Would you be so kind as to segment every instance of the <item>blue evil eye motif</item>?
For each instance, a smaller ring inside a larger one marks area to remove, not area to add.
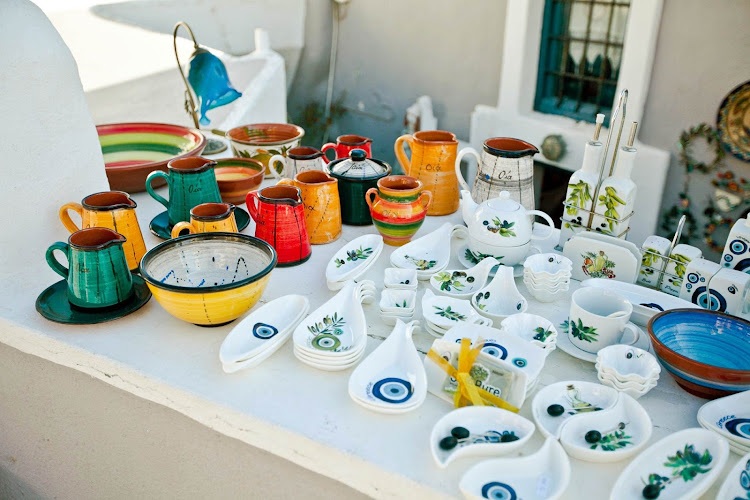
[[[735,418],[728,421],[724,424],[727,431],[736,436],[747,439],[750,439],[750,418]]]
[[[730,245],[730,251],[736,255],[744,254],[748,249],[748,245],[744,242],[740,240],[733,240]]]
[[[494,481],[484,485],[482,488],[482,497],[491,500],[517,500],[518,498],[516,492],[512,487],[505,483]]]
[[[724,260],[728,263],[732,261],[733,260],[733,256],[730,254],[728,254],[724,256]],[[726,262],[725,265],[727,265]]]
[[[374,385],[372,390],[373,396],[388,403],[399,404],[407,401],[413,395],[413,387],[411,383],[402,379],[394,377],[389,377],[378,381]]]
[[[522,358],[515,358],[511,361],[516,367],[523,368],[527,366],[527,360],[526,360]]]
[[[267,324],[263,323],[256,323],[253,327],[252,332],[254,337],[265,340],[269,339],[275,336],[278,332],[277,328]]]
[[[728,288],[728,292],[732,294],[736,294],[737,290],[737,289],[734,285],[730,285]]]
[[[747,465],[746,463],[746,470],[742,471],[740,475],[740,485],[744,490],[749,491],[750,491],[750,474],[748,473],[748,469],[750,469],[750,462],[749,460]],[[739,499],[742,500],[744,499]]]
[[[697,283],[699,279],[699,275],[695,273],[689,273],[687,276],[687,278],[688,282],[693,283]]]
[[[495,343],[488,342],[484,344],[481,352],[485,353],[502,360],[506,359],[508,354],[506,348],[499,344]]]

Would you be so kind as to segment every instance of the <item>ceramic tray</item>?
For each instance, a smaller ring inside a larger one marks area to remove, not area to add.
[[[640,260],[627,248],[609,241],[602,241],[577,234],[565,243],[563,250],[563,255],[572,261],[572,278],[581,281],[591,278],[603,278],[630,283],[634,283],[638,275]]]

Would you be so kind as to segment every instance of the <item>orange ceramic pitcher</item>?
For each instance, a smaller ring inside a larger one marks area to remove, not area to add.
[[[430,191],[433,197],[432,204],[428,210],[427,215],[436,216],[454,213],[459,208],[459,186],[455,171],[455,164],[458,142],[454,134],[446,131],[421,131],[414,134],[403,135],[396,140],[394,148],[398,160],[407,175],[415,178],[422,182],[425,189]],[[403,146],[404,141],[408,143],[411,151],[411,160],[407,159]]]
[[[296,187],[300,190],[305,210],[305,220],[309,239],[311,244],[324,244],[334,241],[341,235],[342,227],[340,200],[338,189],[338,181],[324,172],[316,170],[308,170],[297,174],[293,180],[284,178],[279,181],[278,185],[290,185]]]

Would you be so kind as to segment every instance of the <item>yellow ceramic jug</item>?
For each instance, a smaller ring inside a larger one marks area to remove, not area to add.
[[[238,228],[236,222],[234,214],[235,206],[228,203],[205,203],[196,206],[190,210],[190,222],[180,222],[175,224],[171,232],[172,239],[179,236],[182,231],[187,230],[188,234],[212,232],[238,232]]]

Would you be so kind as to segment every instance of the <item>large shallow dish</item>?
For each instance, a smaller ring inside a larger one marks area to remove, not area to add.
[[[647,329],[655,352],[660,361],[681,387],[692,394],[709,399],[713,399],[741,391],[750,389],[750,322],[724,313],[706,310],[676,309],[658,314],[649,321]]]
[[[256,304],[265,289],[271,273],[277,262],[276,252],[269,244],[257,238],[241,234],[216,232],[195,234],[165,241],[145,254],[140,265],[140,271],[155,299],[171,314],[179,319],[202,326],[220,326],[236,319]]]
[[[245,203],[247,192],[258,190],[264,178],[265,170],[263,164],[259,161],[247,158],[223,158],[221,159],[216,159],[216,165],[214,170],[222,201],[237,205]]]
[[[97,130],[105,164],[105,169],[111,189],[132,193],[145,191],[146,176],[154,170],[167,171],[167,163],[174,159],[200,155],[208,141],[200,131],[177,125],[143,122],[97,125]],[[157,187],[165,183],[157,180],[153,187]]]

